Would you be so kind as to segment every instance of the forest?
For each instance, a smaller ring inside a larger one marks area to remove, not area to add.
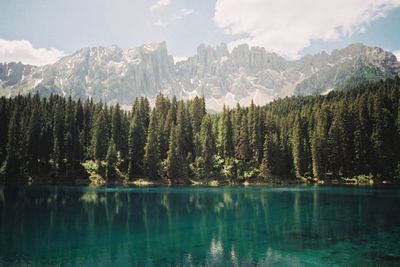
[[[87,178],[93,172],[107,180],[120,179],[129,180],[140,179],[179,181],[187,179],[205,180],[210,179],[241,181],[280,179],[309,179],[313,178],[326,180],[362,176],[372,177],[377,180],[390,179],[400,179],[400,77],[387,80],[363,85],[352,89],[332,92],[323,96],[302,96],[279,99],[260,107],[253,103],[247,107],[238,105],[234,108],[225,107],[220,113],[207,112],[204,98],[199,97],[186,101],[169,98],[161,94],[157,95],[154,105],[150,105],[148,99],[142,97],[135,100],[130,110],[124,110],[117,104],[112,106],[93,102],[90,98],[84,101],[53,95],[45,99],[38,95],[18,96],[14,98],[0,98],[0,174],[2,181],[7,183],[33,181],[44,178],[53,180]]]

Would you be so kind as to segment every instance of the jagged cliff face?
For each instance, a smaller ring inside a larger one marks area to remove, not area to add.
[[[233,49],[230,54],[225,44],[222,44],[215,49],[201,45],[197,50],[197,54],[189,58],[185,61],[177,63],[177,70],[176,74],[183,91],[190,95],[204,95],[209,106],[214,108],[221,107],[223,104],[234,105],[238,102],[245,105],[250,103],[252,99],[259,104],[263,104],[283,94],[282,91],[290,82],[285,73],[288,63],[286,60],[273,53],[267,53],[264,48],[250,48],[246,45],[241,45]]]
[[[357,43],[341,50],[335,50],[331,54],[321,53],[313,56],[309,55],[295,61],[288,61],[274,53],[269,53],[263,48],[240,45],[230,52],[224,43],[214,48],[203,45],[198,46],[196,55],[175,64],[172,57],[168,54],[165,42],[161,43],[144,45],[136,48],[124,50],[115,46],[105,47],[85,48],[52,64],[41,67],[26,65],[19,63],[0,64],[0,96],[9,96],[38,92],[42,95],[57,94],[84,99],[90,97],[97,101],[101,100],[111,104],[117,102],[130,105],[136,96],[146,96],[153,98],[159,92],[185,99],[204,95],[209,108],[219,110],[225,104],[233,106],[238,102],[246,106],[252,100],[259,104],[264,104],[276,98],[294,95],[323,94],[328,92],[345,80],[355,71],[368,67],[373,67],[388,75],[393,75],[399,72],[400,66],[394,55],[379,48],[372,48]]]
[[[109,47],[87,48],[81,50],[70,56],[64,57],[54,64],[41,67],[27,66],[12,63],[0,65],[1,95],[11,96],[33,92],[38,92],[43,95],[48,95],[52,93],[68,96],[70,95],[74,98],[85,98],[90,97],[97,101],[102,100],[108,103],[117,101],[124,104],[130,104],[135,97],[142,95],[153,96],[162,88],[167,89],[174,87],[175,77],[175,67],[172,56],[168,56],[165,43],[150,45],[144,45],[138,48],[123,50],[115,46]]]

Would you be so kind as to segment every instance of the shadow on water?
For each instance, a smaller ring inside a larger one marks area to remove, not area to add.
[[[271,265],[290,266],[317,266],[330,264],[368,266],[394,266],[400,262],[400,223],[399,188],[301,186],[279,186],[198,188],[188,187],[152,187],[146,188],[124,187],[105,187],[95,188],[75,186],[0,187],[0,265],[25,266],[166,266],[267,266]]]

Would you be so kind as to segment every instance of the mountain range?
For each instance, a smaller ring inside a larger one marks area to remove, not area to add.
[[[131,105],[137,96],[147,96],[151,101],[159,92],[186,100],[195,96],[204,96],[208,109],[219,110],[225,105],[233,106],[237,103],[248,105],[252,100],[257,104],[264,104],[277,98],[295,95],[311,95],[326,94],[333,90],[340,90],[353,80],[366,82],[400,74],[400,64],[393,54],[377,47],[369,47],[358,43],[330,53],[323,52],[313,55],[307,55],[297,60],[288,60],[261,47],[250,47],[245,43],[230,50],[224,42],[216,47],[200,45],[195,55],[179,62],[174,62],[174,58],[168,54],[166,43],[160,42],[123,50],[117,46],[84,48],[49,65],[41,66],[26,65],[21,63],[0,63],[0,96],[12,97],[19,94],[38,93],[43,96],[54,94],[70,96],[74,99],[82,99],[91,98],[95,101],[102,101],[109,104]]]

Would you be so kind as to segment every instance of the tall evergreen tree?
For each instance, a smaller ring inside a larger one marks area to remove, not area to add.
[[[17,105],[13,111],[9,124],[8,130],[7,143],[6,147],[7,153],[6,159],[2,167],[2,172],[6,176],[6,181],[12,181],[11,178],[14,178],[19,175],[20,169],[20,158],[18,154],[19,149],[18,144],[18,140],[20,132],[19,122],[18,117],[19,119],[19,110]]]
[[[66,107],[64,123],[64,133],[63,142],[64,153],[65,175],[68,176],[75,166],[75,161],[78,160],[77,157],[78,156],[76,152],[77,148],[75,144],[78,140],[78,135],[76,130],[77,125],[76,125],[74,109],[71,97],[67,102]]]
[[[109,144],[106,157],[106,177],[109,179],[115,176],[116,172],[116,166],[118,158],[117,153],[116,146],[113,140],[111,138]]]
[[[248,129],[249,153],[250,153],[249,157],[257,164],[262,155],[262,143],[260,149],[259,145],[260,134],[259,130],[260,130],[258,115],[258,111],[256,106],[252,100],[247,115]]]
[[[393,151],[393,146],[395,143],[393,139],[395,131],[394,128],[394,123],[393,114],[384,104],[383,98],[378,94],[374,97],[373,108],[373,129],[371,137],[371,140],[375,158],[374,165],[375,174],[379,176],[388,176],[391,174],[391,170],[394,168],[393,163],[391,159],[395,157],[395,153]]]
[[[92,157],[97,160],[103,160],[105,159],[108,146],[108,140],[107,117],[106,110],[102,106],[102,104],[99,104],[96,111],[93,124],[91,136],[92,137],[91,142],[91,149]]]
[[[147,135],[146,144],[144,150],[145,151],[144,158],[144,166],[145,174],[148,178],[155,179],[159,178],[160,174],[160,166],[158,146],[157,142],[156,127],[157,123],[156,120],[156,116],[153,109],[153,111],[151,114],[149,126]]]
[[[192,135],[192,131],[187,109],[185,104],[182,100],[178,102],[177,117],[176,121],[177,131],[177,136],[179,144],[180,152],[182,157],[185,158],[189,152],[193,152]]]
[[[312,162],[312,166],[313,174],[315,178],[324,178],[324,174],[326,173],[326,166],[328,161],[327,158],[327,140],[326,138],[328,129],[327,126],[327,111],[323,109],[319,112],[318,112],[316,116],[316,124],[315,129],[311,137],[311,144]]]
[[[248,133],[247,122],[247,118],[243,115],[241,122],[238,135],[237,138],[237,145],[236,143],[237,151],[237,158],[243,161],[247,161],[250,160],[251,156],[249,140]]]
[[[224,106],[223,110],[219,118],[218,139],[218,147],[219,155],[224,158],[229,158],[234,156],[233,134],[233,130],[230,112],[229,108],[227,108]]]
[[[206,174],[207,175],[208,175],[212,174],[213,168],[213,153],[212,132],[212,121],[210,115],[205,115],[203,118],[201,126],[200,134],[201,152],[201,156],[204,161],[204,170]]]
[[[177,136],[178,131],[176,126],[172,126],[169,139],[169,149],[167,154],[166,165],[166,169],[167,177],[170,179],[183,178],[185,177],[181,177],[182,172],[180,170],[182,162],[182,160],[179,149],[178,150],[179,144]]]
[[[52,157],[53,167],[56,173],[56,176],[59,176],[61,171],[64,169],[64,153],[63,155],[64,143],[64,102],[59,100],[55,106],[55,109],[53,121],[53,146]]]
[[[305,126],[301,121],[306,119],[300,117],[300,115],[296,115],[294,122],[292,134],[291,138],[292,150],[293,160],[294,172],[296,177],[303,177],[307,171],[308,167],[307,161],[308,161],[306,149],[308,145],[307,139],[308,133]]]
[[[119,105],[117,102],[117,104],[112,110],[111,131],[111,138],[115,145],[117,151],[122,152],[124,151],[123,146],[124,145],[122,120],[121,115],[121,110]]]
[[[40,155],[40,134],[41,128],[39,114],[38,107],[35,106],[32,112],[30,117],[27,135],[27,142],[28,164],[28,168],[29,172],[33,172],[37,171],[38,160]]]
[[[267,134],[264,139],[263,153],[263,157],[262,162],[260,167],[261,173],[263,178],[271,178],[272,172],[272,161],[271,140],[270,135]]]
[[[143,163],[145,140],[146,136],[140,118],[137,113],[131,120],[129,131],[128,145],[128,149],[129,153],[128,160],[129,167],[128,168],[128,177],[132,178],[140,176],[143,174]]]
[[[206,113],[205,101],[204,97],[200,98],[196,97],[191,101],[190,106],[190,115],[191,121],[193,150],[191,154],[194,156],[200,155],[200,146],[199,137],[201,125],[202,120]]]
[[[5,159],[7,155],[6,145],[7,145],[8,124],[10,119],[10,112],[8,107],[7,106],[8,100],[7,102],[5,98],[0,98],[0,126],[1,124],[0,131],[0,165],[2,164]]]

